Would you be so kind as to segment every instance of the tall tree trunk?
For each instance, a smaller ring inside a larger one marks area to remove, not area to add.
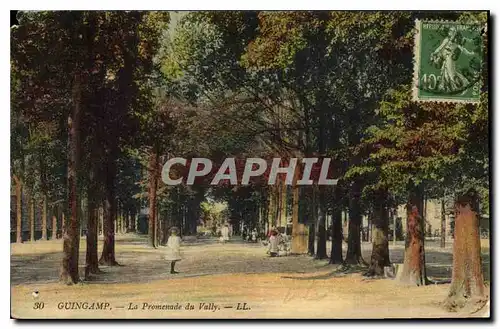
[[[186,217],[186,206],[184,203],[181,207],[181,218],[182,220],[180,228],[180,234],[181,238],[185,235]]]
[[[258,232],[261,233],[265,236],[269,230],[269,224],[268,220],[269,212],[269,204],[267,200],[269,197],[268,193],[266,193],[266,196],[263,202],[262,217],[262,222],[261,226],[262,228],[262,232]]]
[[[164,245],[164,241],[163,243],[165,232],[165,221],[163,217],[164,216],[159,216],[158,219],[158,229],[159,227],[158,234],[158,245]]]
[[[130,212],[128,208],[124,213],[124,220],[123,233],[128,233],[130,217]]]
[[[43,240],[47,240],[47,199],[47,195],[44,195],[43,201],[42,212],[42,235],[41,239]]]
[[[55,213],[55,206],[53,209],[54,214],[52,216],[52,240],[58,239],[57,238],[57,217]]]
[[[362,218],[360,199],[361,195],[361,190],[359,182],[354,182],[351,188],[350,198],[349,203],[349,211],[348,234],[348,245],[345,263],[355,265],[361,264],[365,264],[365,263],[362,257],[361,248],[361,243],[360,234]]]
[[[332,247],[330,257],[330,264],[340,264],[343,262],[342,243],[343,239],[342,228],[342,212],[341,203],[340,188],[335,185],[334,190],[335,199],[334,197],[334,205],[332,215],[332,225],[331,229],[332,241]]]
[[[77,194],[78,182],[77,176],[79,165],[80,139],[81,103],[81,97],[82,91],[80,74],[75,74],[72,95],[73,108],[68,120],[68,171],[67,175],[68,193],[68,202],[69,216],[68,221],[64,235],[63,250],[63,257],[60,277],[61,281],[67,284],[77,283],[79,280],[78,261],[79,253],[79,234],[80,221],[78,215],[78,198]]]
[[[65,210],[63,208],[61,215],[61,238],[63,238],[65,234],[66,230],[67,223],[66,222]]]
[[[391,218],[393,223],[393,246],[397,245],[396,244],[397,238],[398,237],[397,230],[397,214],[395,210],[393,208],[390,213],[391,214]]]
[[[119,207],[117,204],[117,208],[115,218],[114,229],[115,237],[118,232],[119,226]]]
[[[292,187],[292,235],[291,254],[307,254],[307,249],[305,232],[305,228],[304,224],[299,222],[299,208],[300,188],[297,184],[297,181],[299,178],[300,171],[297,165],[296,169]]]
[[[445,201],[444,196],[441,202],[441,241],[440,246],[441,248],[445,248],[446,240],[446,216]]]
[[[99,264],[102,265],[114,266],[119,265],[115,258],[115,225],[117,210],[115,184],[116,178],[116,155],[115,150],[112,150],[109,155],[107,163],[107,171],[105,179],[105,192],[103,224],[104,238],[103,248]]]
[[[424,221],[423,222],[424,228],[423,233],[424,231],[424,239],[425,241],[425,237],[428,236],[430,229],[429,223],[427,221],[427,197],[424,193],[423,205],[422,210],[423,208],[422,216]]]
[[[41,190],[43,191],[41,216],[42,222],[41,228],[42,232],[41,239],[45,241],[47,240],[47,208],[48,196],[47,171],[43,156],[38,157],[40,171],[40,176]]]
[[[407,284],[421,286],[427,283],[425,268],[424,233],[424,220],[421,215],[421,211],[423,208],[423,192],[421,187],[415,186],[410,188],[410,195],[407,207],[407,232],[405,244],[404,264],[398,279],[402,282]]]
[[[137,208],[133,207],[130,214],[129,225],[129,232],[135,232],[136,230],[136,209]]]
[[[300,167],[301,166],[297,165],[295,172],[294,178],[292,184],[292,237],[291,254],[307,254],[306,234],[304,224],[299,222],[299,214],[300,188],[297,184],[297,180],[299,179],[300,171]]]
[[[115,223],[115,237],[116,235],[116,234],[120,233],[120,219],[121,215],[120,210],[120,204],[121,203],[117,202],[117,207]]]
[[[117,78],[118,87],[117,96],[117,101],[113,106],[109,107],[111,118],[108,119],[109,131],[106,136],[108,137],[108,152],[106,164],[105,195],[105,207],[103,223],[104,237],[103,249],[99,262],[100,265],[114,266],[119,265],[115,258],[115,223],[117,216],[116,183],[117,170],[116,165],[119,149],[119,135],[121,126],[120,121],[116,118],[121,118],[129,109],[132,95],[133,81],[133,72],[136,61],[135,55],[137,54],[138,47],[134,47],[134,42],[137,35],[129,34],[121,44],[123,57],[123,67],[118,71]],[[141,14],[137,12],[130,14],[138,18]]]
[[[374,215],[373,213],[369,215],[368,219],[367,236],[367,241],[369,242],[373,242],[373,231],[372,233],[373,227],[373,215]]]
[[[100,235],[103,236],[104,236],[104,204],[99,207],[99,225]]]
[[[292,229],[291,252],[293,254],[300,254],[302,250],[300,250],[300,245],[299,238],[300,240],[299,231],[298,213],[299,209],[299,188],[296,183],[297,179],[297,169],[295,172],[294,179],[292,185]]]
[[[94,168],[91,168],[87,190],[88,203],[87,216],[87,227],[86,250],[86,259],[85,276],[87,280],[90,274],[99,273],[98,258],[98,198],[96,197],[97,189],[97,185],[95,180],[98,175]]]
[[[280,178],[278,176],[277,178],[277,184],[273,186],[274,208],[274,210],[272,216],[272,222],[274,227],[277,228],[280,226],[281,202],[280,182]]]
[[[148,195],[149,201],[149,215],[148,213],[149,226],[148,230],[149,234],[149,245],[154,248],[156,248],[156,241],[155,237],[156,233],[156,228],[157,196],[157,185],[158,181],[156,175],[157,171],[158,155],[157,151],[153,151],[150,156],[148,167],[149,179],[149,191]]]
[[[308,226],[308,255],[315,257],[315,245],[316,231],[316,227],[315,223],[310,223]]]
[[[388,220],[389,222],[387,199],[387,192],[383,190],[376,191],[376,195],[374,209],[374,213],[371,219],[372,225],[372,250],[370,266],[366,274],[368,276],[384,276],[384,267],[390,265],[389,254],[388,231]]]
[[[16,242],[18,243],[22,243],[22,183],[21,179],[14,175],[14,178],[16,186]]]
[[[466,194],[459,196],[455,203],[455,237],[453,247],[453,265],[452,280],[447,299],[445,301],[445,307],[450,310],[455,310],[463,307],[467,304],[480,304],[482,307],[486,302],[485,290],[484,283],[481,260],[481,249],[480,244],[478,198],[476,192],[472,190]]]
[[[287,185],[286,185],[284,180],[282,180],[280,186],[280,226],[283,226],[286,233],[287,225]]]
[[[85,199],[82,197],[79,203],[79,206],[78,211],[79,211],[78,215],[81,220],[80,221],[79,234],[82,238],[83,236],[83,225],[86,224],[85,222],[84,205]]]
[[[188,205],[186,222],[185,235],[195,235],[196,233],[196,227],[199,216],[199,212],[200,206],[202,200],[198,194],[199,192],[194,195],[189,196],[187,200]]]
[[[269,196],[268,217],[268,223],[269,229],[277,226],[277,221],[276,216],[278,209],[277,194],[277,190],[276,185],[271,185],[273,186],[269,186]],[[268,233],[267,231],[266,234]]]
[[[175,226],[180,229],[181,229],[182,223],[182,205],[181,192],[179,187],[176,187],[175,190],[176,199],[176,203],[174,205],[174,211],[175,217],[173,221],[174,226]]]
[[[170,218],[169,213],[167,208],[166,215],[167,215],[163,220],[163,224],[162,237],[161,244],[165,246],[168,240],[168,227],[169,227],[168,223]]]
[[[309,224],[308,247],[308,254],[312,256],[315,256],[315,252],[316,232],[316,226],[315,224],[317,220],[317,213],[318,209],[317,208],[316,195],[314,186],[310,186],[311,192],[311,203],[309,209],[308,208],[309,214]]]
[[[318,203],[317,201],[318,209],[318,222],[317,220],[318,226],[318,237],[316,254],[315,259],[327,259],[326,244],[327,237],[326,234],[326,205],[324,186],[318,186]]]
[[[123,206],[123,204],[122,204],[119,209],[118,216],[119,230],[117,231],[121,234],[125,233],[124,232],[125,213]]]
[[[280,225],[281,203],[281,196],[279,179],[277,177],[278,184],[276,185],[274,185],[275,191],[275,202],[274,225],[277,229]]]
[[[117,233],[122,234],[123,232],[124,213],[123,206],[120,202],[117,213],[117,222],[118,228]]]
[[[97,221],[98,223],[98,212],[96,200],[94,196],[89,196],[89,200],[87,218],[87,238],[86,243],[87,247],[86,254],[86,268],[85,272],[87,276],[90,273],[99,273],[98,260],[98,238],[97,240],[98,234],[97,230],[98,228]]]
[[[123,234],[126,233],[126,229],[127,227],[126,222],[126,218],[127,214],[124,208],[123,207],[121,214],[121,231],[119,231]]]
[[[161,217],[159,213],[158,204],[155,216],[155,224],[156,228],[155,237],[156,246],[160,246],[161,244],[162,225],[162,222]]]
[[[30,221],[30,241],[35,241],[35,222],[36,218],[35,209],[35,202],[32,196],[31,195],[29,199],[30,211],[29,215]]]

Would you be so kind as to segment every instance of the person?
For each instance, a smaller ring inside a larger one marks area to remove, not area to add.
[[[227,241],[229,241],[229,228],[227,224],[223,226],[221,230],[221,240],[224,244]]]
[[[256,229],[253,229],[251,234],[251,238],[252,242],[255,242],[253,243],[257,242],[257,233]]]
[[[167,243],[167,251],[165,257],[166,260],[171,262],[171,269],[170,273],[172,274],[176,274],[179,273],[175,271],[175,266],[176,262],[181,260],[182,259],[180,251],[181,238],[178,235],[178,231],[177,227],[172,227],[170,230],[170,236]]]
[[[271,235],[269,239],[269,249],[270,255],[271,257],[275,257],[278,256],[279,246],[278,232],[276,230],[272,230],[274,231],[271,231]]]

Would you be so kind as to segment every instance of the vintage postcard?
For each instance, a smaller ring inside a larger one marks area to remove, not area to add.
[[[10,251],[11,317],[15,319],[401,319],[490,318],[490,208],[489,11],[16,11],[11,13],[10,83],[11,189]]]

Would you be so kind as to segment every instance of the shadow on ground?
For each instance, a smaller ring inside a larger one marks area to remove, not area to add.
[[[222,245],[215,239],[207,239],[189,240],[183,243],[182,251],[184,259],[176,265],[176,270],[181,273],[173,275],[169,273],[170,263],[163,259],[165,248],[161,247],[154,249],[147,246],[147,237],[129,234],[116,239],[117,260],[122,266],[113,267],[99,266],[103,273],[92,276],[89,283],[131,283],[146,282],[177,277],[194,277],[232,273],[246,273],[250,274],[265,273],[283,273],[285,278],[295,278],[293,274],[312,274],[300,279],[313,280],[322,280],[343,274],[337,270],[340,265],[329,265],[327,260],[316,260],[308,256],[291,256],[271,258],[266,255],[264,247],[259,244],[247,243],[234,239],[228,243]],[[62,259],[62,252],[49,252],[42,254],[11,255],[11,285],[57,282]],[[440,250],[432,247],[426,249],[426,263],[427,275],[434,280],[451,279],[452,250],[449,248]],[[404,251],[403,246],[391,246],[390,255],[392,263],[402,263]],[[362,249],[364,260],[370,260],[371,244],[363,243]],[[485,269],[485,279],[489,282],[489,255],[485,254],[483,258],[483,265]],[[85,259],[85,248],[80,249],[80,273],[83,278]],[[351,267],[346,272],[360,272],[365,271],[367,267]],[[333,270],[325,275],[324,271],[329,269]],[[344,245],[344,254],[346,249]]]

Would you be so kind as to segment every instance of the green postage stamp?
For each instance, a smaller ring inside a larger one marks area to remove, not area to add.
[[[415,61],[413,91],[414,101],[478,103],[480,97],[482,56],[482,35],[484,26],[475,23],[469,24],[459,22],[443,21],[427,21],[417,20],[416,25],[417,31],[415,39]]]

